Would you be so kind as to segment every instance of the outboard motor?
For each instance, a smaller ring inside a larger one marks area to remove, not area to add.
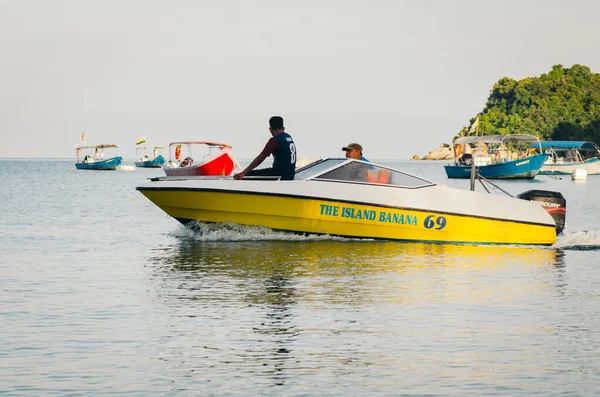
[[[566,200],[563,195],[559,192],[543,190],[530,190],[516,196],[521,199],[538,202],[552,217],[554,219],[556,226],[556,235],[560,234],[563,230],[566,216]]]

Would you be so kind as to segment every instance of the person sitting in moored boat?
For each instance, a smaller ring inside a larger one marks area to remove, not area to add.
[[[458,163],[462,165],[466,165],[468,166],[472,165],[472,161],[473,161],[471,153],[463,153],[458,159]]]
[[[181,162],[180,167],[186,167],[192,165],[193,161],[194,160],[190,157],[187,157]]]

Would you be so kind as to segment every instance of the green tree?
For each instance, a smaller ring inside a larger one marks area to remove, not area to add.
[[[484,108],[479,114],[479,133],[483,135],[525,133],[538,136],[541,140],[583,140],[600,141],[600,75],[592,72],[585,66],[576,64],[569,68],[565,68],[561,65],[553,65],[549,72],[538,77],[530,77],[517,81],[508,77],[503,77],[494,84]],[[476,119],[474,116],[466,129],[467,131]]]

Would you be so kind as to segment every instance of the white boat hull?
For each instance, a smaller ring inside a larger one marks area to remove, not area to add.
[[[582,169],[586,171],[588,175],[596,175],[600,174],[600,163],[597,159],[593,159],[593,161],[574,162],[556,163],[546,162],[542,167],[539,174],[550,175],[569,175],[573,173],[576,169]]]

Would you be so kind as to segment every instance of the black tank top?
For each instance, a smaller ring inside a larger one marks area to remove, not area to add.
[[[295,144],[291,136],[287,133],[283,132],[274,137],[277,143],[277,147],[273,153],[274,160],[273,165],[273,172],[281,176],[281,180],[293,180],[295,175],[296,155],[296,149]]]

